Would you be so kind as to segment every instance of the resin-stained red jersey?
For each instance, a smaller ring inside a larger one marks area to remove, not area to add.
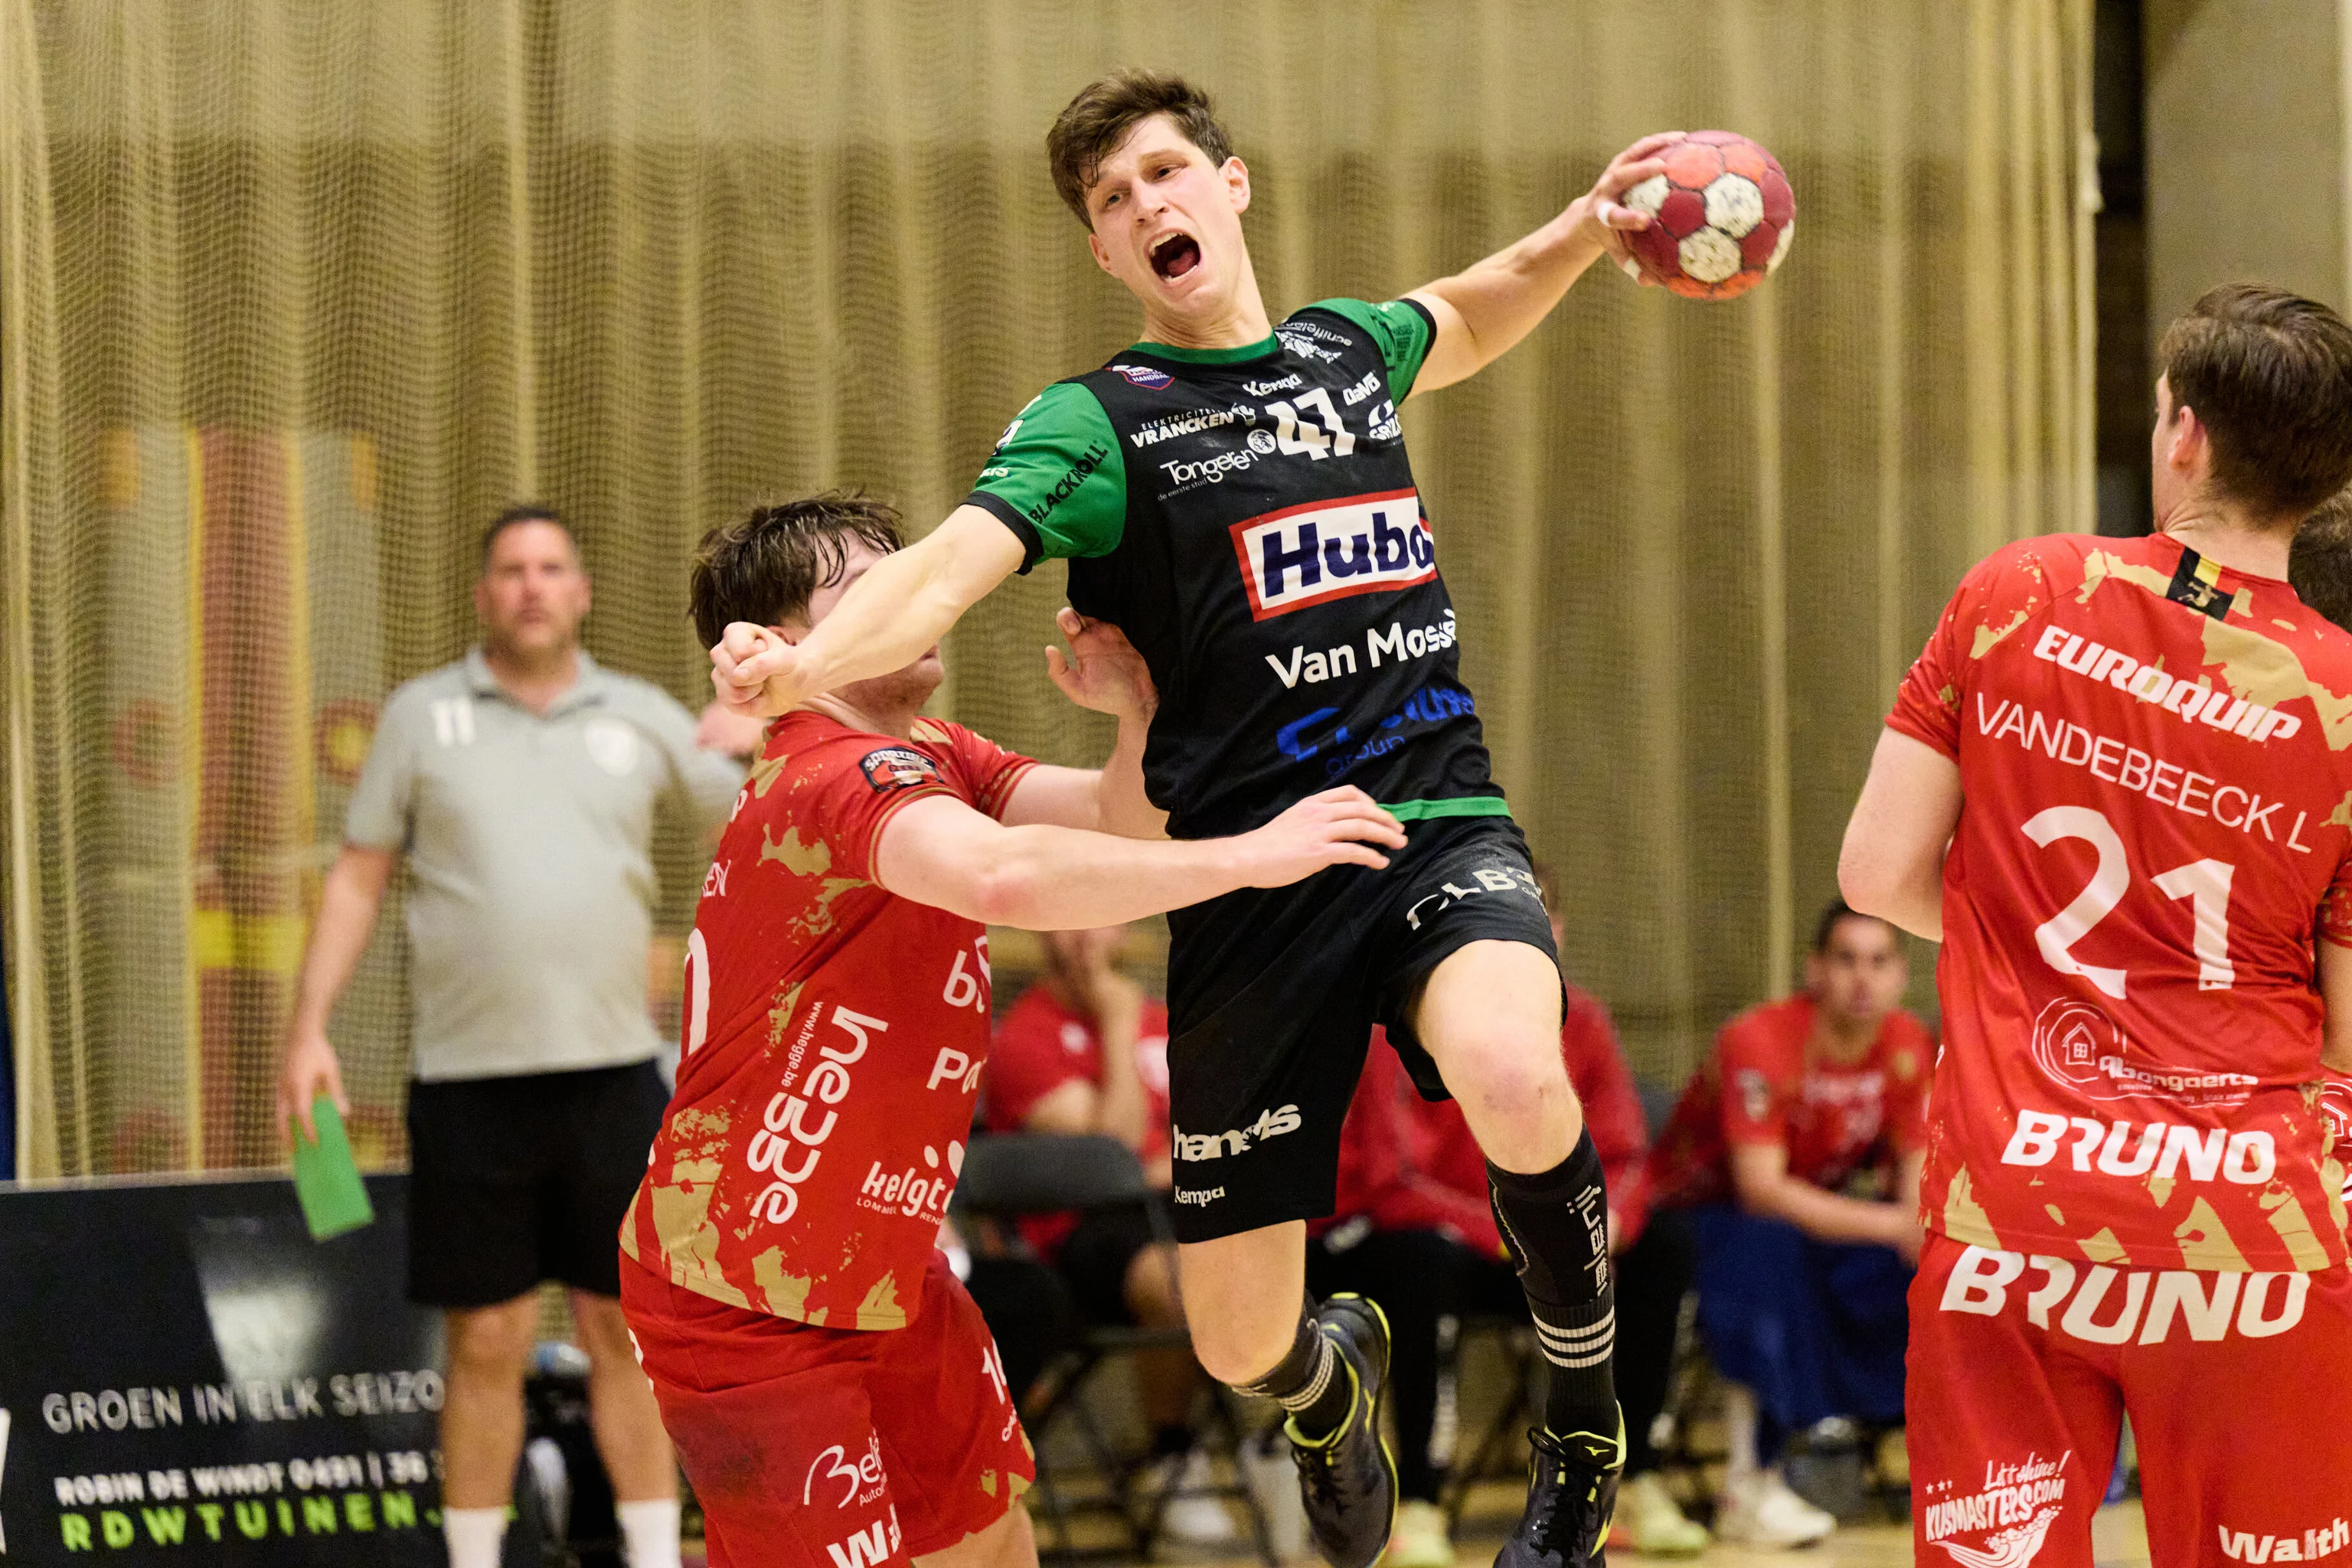
[[[2352,1075],[2329,1073],[2321,1086],[2320,1107],[2333,1138],[2330,1157],[2343,1171],[2342,1194],[2347,1205],[2352,1205]]]
[[[1944,1047],[1931,1101],[1923,1220],[1964,1244],[2139,1268],[2318,1271],[2345,1258],[2342,1170],[2315,1106],[2323,1006],[2314,988],[2315,938],[2352,945],[2352,895],[2346,867],[2352,807],[2352,639],[2305,608],[2286,584],[2222,570],[2164,535],[2128,541],[2062,534],[2006,546],[1969,573],[1902,688],[1888,724],[1957,761],[1964,801],[1943,876]]]
[[[1030,763],[955,725],[920,719],[907,741],[857,731],[814,711],[794,710],[774,723],[708,873],[687,960],[686,1037],[676,1092],[621,1235],[625,1253],[677,1285],[726,1303],[832,1329],[895,1330],[908,1323],[961,1160],[987,1049],[990,992],[984,926],[887,892],[875,880],[874,854],[886,823],[910,802],[944,794],[999,816]]]
[[[1729,1151],[1734,1144],[1781,1145],[1787,1152],[1789,1174],[1830,1191],[1841,1190],[1857,1173],[1914,1152],[1921,1147],[1925,1098],[1934,1047],[1923,1025],[1905,1010],[1888,1014],[1866,1054],[1851,1064],[1808,1058],[1807,1045],[1818,1011],[1813,998],[1802,994],[1751,1008],[1723,1026],[1712,1052],[1692,1077],[1651,1154],[1647,1176],[1654,1203],[1662,1206],[1727,1201],[1734,1195]]]

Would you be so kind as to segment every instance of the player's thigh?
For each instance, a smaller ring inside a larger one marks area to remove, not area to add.
[[[947,1551],[988,1531],[1034,1480],[1034,1460],[992,1337],[976,1304],[955,1279],[944,1257],[934,1251],[924,1275],[919,1309],[908,1328],[889,1332],[875,1358],[866,1386],[906,1552],[918,1558]]]
[[[632,1264],[624,1273],[622,1305],[677,1456],[709,1521],[714,1562],[786,1564],[793,1568],[866,1567],[904,1558],[903,1532],[867,1391],[875,1357],[896,1334],[847,1332],[811,1328],[709,1300]]]
[[[1026,1508],[1018,1507],[1007,1509],[993,1523],[950,1547],[920,1555],[916,1560],[920,1568],[1035,1568],[1037,1557],[1034,1529]]]
[[[2112,1470],[2121,1418],[2121,1392],[2098,1356],[2081,1354],[2050,1331],[2047,1302],[2033,1306],[2033,1290],[2051,1278],[2022,1255],[1969,1247],[1931,1234],[1909,1297],[1912,1321],[1907,1363],[1906,1426],[1911,1462],[1915,1551],[1917,1562],[1980,1563],[2000,1568],[2093,1568],[2092,1525]]]
[[[2311,1560],[2351,1562],[2352,1482],[2352,1278],[2340,1267],[2315,1275],[2156,1272],[2124,1363],[2123,1388],[2138,1448],[2152,1561],[2156,1568],[2240,1562]],[[2197,1311],[2205,1339],[2190,1333],[2190,1310]]]
[[[1293,1220],[1204,1240],[1179,1243],[1178,1255],[1184,1305],[1196,1356],[1210,1374],[1230,1384],[1261,1378],[1278,1363],[1293,1344],[1306,1293],[1306,1231],[1304,1222]]]

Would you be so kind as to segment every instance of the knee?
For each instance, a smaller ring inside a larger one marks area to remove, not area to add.
[[[1538,1128],[1564,1113],[1572,1118],[1571,1137],[1580,1127],[1580,1110],[1555,1041],[1534,1040],[1514,1033],[1500,1033],[1474,1039],[1452,1051],[1444,1069],[1448,1088],[1460,1099],[1477,1108],[1485,1123]]]
[[[535,1343],[539,1312],[537,1298],[533,1296],[486,1308],[452,1311],[448,1316],[448,1352],[452,1374],[476,1379],[520,1383]]]

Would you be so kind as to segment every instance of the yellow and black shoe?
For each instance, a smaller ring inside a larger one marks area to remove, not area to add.
[[[1529,1432],[1533,1456],[1529,1493],[1523,1517],[1496,1558],[1496,1568],[1596,1568],[1604,1562],[1603,1548],[1613,1514],[1625,1449],[1621,1414],[1617,1434],[1608,1439],[1585,1431],[1559,1436],[1538,1426]]]
[[[1391,1338],[1385,1316],[1374,1302],[1351,1293],[1328,1298],[1317,1310],[1317,1329],[1333,1343],[1342,1373],[1350,1380],[1351,1398],[1347,1416],[1333,1432],[1314,1440],[1302,1436],[1293,1420],[1285,1425],[1299,1475],[1306,1516],[1318,1550],[1333,1568],[1371,1568],[1383,1552],[1393,1526],[1397,1491],[1394,1462],[1381,1431],[1381,1405],[1388,1376]]]

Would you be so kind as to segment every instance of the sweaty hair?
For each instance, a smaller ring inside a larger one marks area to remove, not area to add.
[[[2305,605],[2339,627],[2352,632],[2352,490],[2340,491],[2319,505],[2299,526],[2292,545],[2289,572],[2291,584]]]
[[[572,541],[575,558],[578,554],[578,539],[568,521],[551,507],[538,502],[520,502],[509,506],[497,516],[483,532],[480,546],[480,564],[487,571],[492,551],[499,537],[509,528],[527,522],[546,522],[557,527]]]
[[[2263,520],[2296,520],[2352,480],[2352,326],[2324,304],[2268,286],[2237,282],[2211,289],[2165,331],[2157,355],[2176,406],[2189,405],[2209,432],[2212,450],[2211,482],[2220,494]]]
[[[1217,167],[1233,155],[1228,137],[1214,118],[1209,97],[1177,76],[1127,67],[1086,86],[1068,102],[1047,132],[1046,148],[1055,190],[1083,225],[1092,227],[1085,200],[1105,158],[1115,152],[1136,124],[1156,114],[1171,114],[1180,131]]]
[[[704,647],[715,646],[733,621],[767,626],[804,618],[812,595],[839,578],[851,545],[860,541],[887,554],[903,547],[898,513],[887,503],[856,491],[830,490],[807,498],[754,508],[744,519],[711,529],[700,541],[691,565],[689,608]]]
[[[1851,919],[1869,921],[1885,927],[1891,933],[1895,929],[1891,923],[1877,916],[1864,914],[1852,908],[1841,899],[1831,901],[1822,911],[1817,922],[1811,952],[1816,956],[1825,956],[1839,924],[1843,921]]]

